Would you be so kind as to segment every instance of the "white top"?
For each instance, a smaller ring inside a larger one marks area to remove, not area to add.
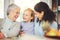
[[[4,23],[2,27],[1,31],[4,35],[6,37],[10,37],[17,36],[19,32],[20,28],[19,26],[21,25],[17,22],[14,22],[8,18],[7,17],[4,21]]]

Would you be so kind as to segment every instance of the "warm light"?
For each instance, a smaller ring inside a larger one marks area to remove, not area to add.
[[[0,18],[4,18],[4,0],[0,0]]]
[[[23,11],[27,8],[35,9],[34,8],[35,4],[41,1],[39,0],[14,0],[14,3],[18,5],[21,9],[20,13],[20,17],[16,20],[18,21],[22,21],[23,20],[22,17]]]

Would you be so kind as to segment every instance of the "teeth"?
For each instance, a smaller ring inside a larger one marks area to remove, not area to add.
[[[16,19],[18,16],[15,16]]]

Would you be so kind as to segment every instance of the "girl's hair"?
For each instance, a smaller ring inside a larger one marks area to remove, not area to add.
[[[36,4],[34,8],[35,10],[36,11],[40,13],[40,12],[44,11],[44,14],[42,20],[51,22],[56,21],[55,19],[56,15],[49,7],[45,2],[40,2]]]
[[[33,10],[29,8],[28,8],[24,11],[30,11],[31,13],[31,15],[33,18],[31,21],[31,22],[34,21],[34,13],[35,14]]]

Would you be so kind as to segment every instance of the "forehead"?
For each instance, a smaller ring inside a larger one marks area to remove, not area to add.
[[[26,14],[30,14],[31,16],[32,11],[28,10],[25,10],[24,13]]]
[[[18,8],[16,8],[12,11],[20,11],[20,9]]]

